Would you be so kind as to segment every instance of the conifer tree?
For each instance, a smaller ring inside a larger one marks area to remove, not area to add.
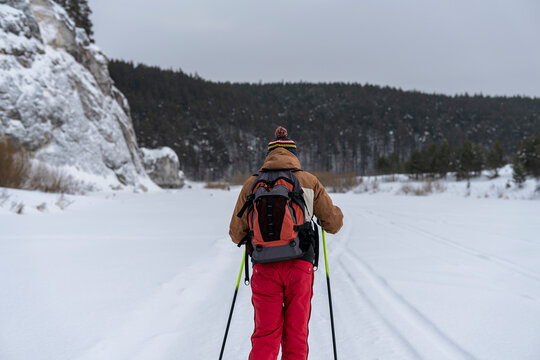
[[[450,166],[452,158],[452,153],[449,144],[446,142],[442,142],[437,149],[436,161],[434,170],[440,177],[445,178],[450,170]]]
[[[472,148],[473,148],[474,158],[473,156],[472,165],[472,170],[476,176],[480,176],[484,167],[484,152],[482,146],[478,144],[474,144]]]
[[[388,174],[392,171],[390,171],[391,168],[389,160],[384,156],[382,156],[378,158],[376,162],[375,167],[377,174]]]
[[[431,177],[434,177],[438,163],[437,153],[438,147],[436,144],[432,144],[427,147],[422,148],[423,156],[425,161],[424,166],[425,166],[424,171],[425,173],[429,173]]]
[[[492,146],[486,157],[486,169],[493,171],[492,178],[498,177],[498,169],[504,165],[504,151],[498,140]]]
[[[531,136],[526,138],[518,144],[516,156],[522,164],[526,174],[531,175],[537,178],[540,178],[540,135],[535,136]]]
[[[398,174],[403,172],[403,166],[399,157],[399,155],[395,152],[394,152],[389,155],[388,160],[390,168],[390,172],[393,174]]]
[[[516,157],[514,160],[512,167],[513,167],[513,178],[514,182],[518,185],[519,189],[523,187],[523,183],[526,181],[526,177],[527,173],[525,168],[522,162]]]
[[[408,172],[411,174],[415,175],[415,179],[418,179],[420,174],[423,174],[425,167],[425,161],[424,154],[422,151],[418,150],[414,150],[411,155],[410,159],[407,164]]]
[[[456,148],[456,179],[465,179],[469,180],[471,178],[472,172],[476,171],[479,167],[481,172],[481,165],[482,161],[477,158],[480,155],[473,145],[470,141],[466,141],[461,148]]]
[[[403,166],[400,159],[398,154],[396,152],[392,152],[388,157],[384,156],[379,157],[376,162],[375,167],[377,174],[398,174],[403,172]]]

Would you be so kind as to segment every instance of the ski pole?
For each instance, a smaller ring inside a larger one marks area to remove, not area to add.
[[[239,273],[237,282],[234,294],[230,311],[227,324],[225,333],[223,341],[219,358],[221,360],[223,356],[225,346],[228,333],[233,313],[234,307],[238,292],[241,277],[244,264],[246,257],[246,248],[244,254],[242,258],[242,263],[240,269],[240,273]]]
[[[322,230],[323,246],[324,250],[325,262],[326,276],[328,293],[329,305],[331,325],[332,334],[333,348],[334,356],[334,360],[337,360],[337,353],[335,335],[333,312],[331,293],[330,279],[328,267],[328,260],[326,243],[325,236],[325,231],[323,228]]]

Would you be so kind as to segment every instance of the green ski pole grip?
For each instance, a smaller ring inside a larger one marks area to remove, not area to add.
[[[241,265],[236,286],[237,291],[238,290],[240,282],[242,275],[242,271],[244,266],[246,255],[245,257],[247,249],[246,251],[246,248],[244,251],[244,256],[243,256]]]
[[[322,230],[323,246],[324,250],[325,264],[325,268],[327,277],[329,277],[329,274],[328,261],[325,260],[328,259],[327,254],[327,250],[325,236],[325,231],[323,228]]]

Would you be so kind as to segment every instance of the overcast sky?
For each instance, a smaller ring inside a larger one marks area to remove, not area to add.
[[[449,94],[476,93],[495,95],[526,95],[540,97],[540,0],[229,0],[90,0],[96,42],[110,58],[118,58],[196,73],[209,80],[262,82],[281,81],[338,81],[367,83]]]

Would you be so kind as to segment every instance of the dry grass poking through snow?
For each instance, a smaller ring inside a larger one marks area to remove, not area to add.
[[[11,143],[6,140],[0,139],[0,187],[21,188],[22,184],[26,182],[30,173],[31,165],[26,152],[18,149]]]
[[[333,192],[343,193],[348,191],[356,187],[362,183],[362,179],[353,173],[345,173],[323,172],[312,172],[319,180],[328,191]]]
[[[231,190],[230,189],[230,184],[227,182],[208,182],[205,184],[205,188],[208,189]]]
[[[249,179],[252,174],[239,174],[231,176],[228,182],[231,185],[243,185],[247,179]]]
[[[410,194],[418,196],[425,196],[434,193],[441,193],[446,190],[446,186],[438,181],[428,181],[418,186],[416,186],[409,184],[405,184],[401,186],[400,192],[406,195]]]
[[[362,183],[362,179],[353,173],[346,173],[322,172],[312,172],[319,180],[328,191],[333,192],[343,193],[353,189]],[[226,182],[208,182],[205,184],[205,188],[212,189],[217,189],[230,190],[230,186],[239,185],[243,185],[245,182],[252,174],[239,174],[233,176]]]
[[[82,190],[83,184],[76,181],[70,176],[58,169],[51,168],[46,165],[32,162],[28,153],[25,149],[19,148],[6,139],[0,139],[0,187],[12,188],[30,190],[38,190],[46,192],[59,193],[77,193]]]

